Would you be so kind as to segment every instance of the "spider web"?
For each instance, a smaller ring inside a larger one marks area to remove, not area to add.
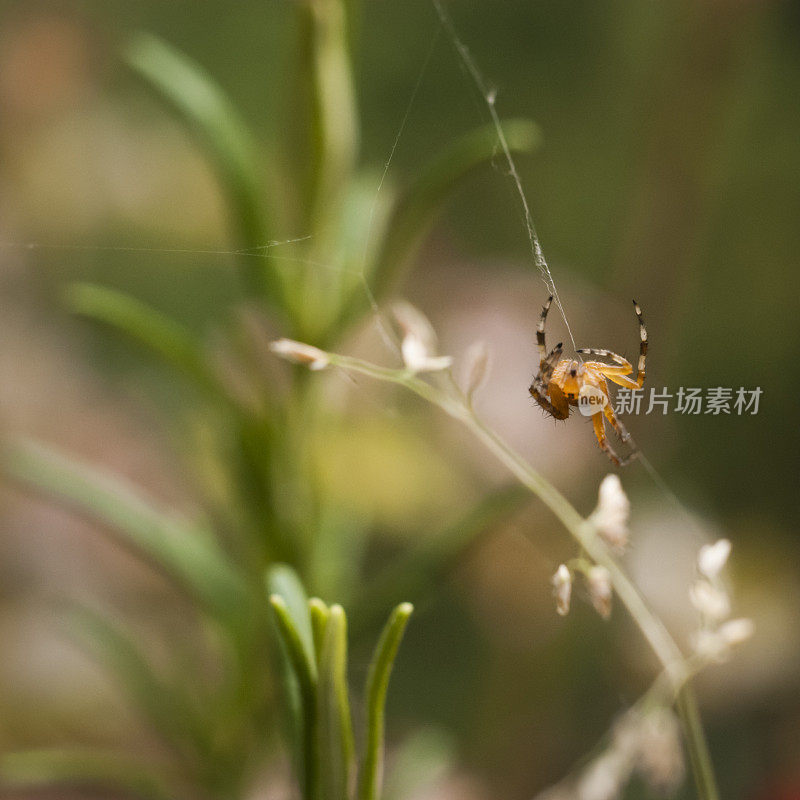
[[[0,241],[0,250],[40,250],[155,254],[229,256],[271,260],[350,275],[357,280],[369,304],[378,330],[387,347],[394,352],[399,351],[399,342],[392,326],[386,320],[369,284],[367,266],[374,219],[382,191],[430,64],[431,59],[442,31],[446,34],[458,57],[461,66],[481,96],[495,130],[499,147],[506,164],[508,176],[512,179],[521,208],[533,263],[554,300],[565,325],[574,350],[576,342],[552,272],[544,255],[524,186],[501,124],[496,106],[497,94],[486,79],[466,44],[461,39],[450,16],[440,0],[430,0],[439,22],[400,121],[377,184],[370,209],[360,267],[354,268],[292,255],[281,255],[280,248],[313,239],[311,234],[273,241],[254,247],[241,249],[127,246],[123,245],[92,245],[61,243]],[[631,436],[631,443],[637,452],[637,457],[657,487],[695,528],[694,519]]]
[[[41,250],[185,255],[212,255],[267,259],[304,265],[357,277],[373,313],[382,336],[391,349],[397,349],[396,337],[390,326],[386,324],[368,280],[366,269],[374,219],[381,193],[429,66],[434,50],[443,29],[446,33],[460,60],[461,65],[469,76],[483,99],[496,132],[499,146],[507,165],[509,175],[513,180],[523,213],[533,261],[556,304],[563,319],[574,350],[576,342],[552,273],[543,253],[520,175],[510,149],[496,109],[496,93],[489,85],[467,47],[458,36],[454,24],[439,0],[431,0],[440,23],[435,32],[403,114],[375,190],[374,198],[370,209],[361,267],[357,269],[296,256],[285,256],[273,251],[281,247],[311,239],[312,235],[303,235],[278,241],[269,241],[260,246],[242,249],[128,246],[124,245],[90,245],[33,241],[21,242],[0,241],[0,249]]]
[[[523,184],[512,155],[496,109],[496,90],[491,88],[481,72],[468,48],[459,37],[451,18],[444,8],[440,0],[431,0],[441,22],[460,58],[462,65],[473,81],[476,87],[484,99],[497,134],[498,140],[508,167],[510,176],[513,180],[522,208],[533,261],[555,301],[566,326],[574,350],[578,349],[574,336],[557,289],[553,275],[543,253]]]
[[[459,37],[452,20],[440,0],[430,0],[441,23],[458,55],[462,66],[483,98],[487,108],[522,208],[532,259],[555,302],[564,322],[574,350],[578,350],[577,345],[551,270],[545,258],[522,181],[509,147],[496,108],[496,90],[489,85],[466,44]],[[632,435],[629,435],[629,442],[635,451],[636,460],[640,462],[656,486],[688,522],[696,537],[702,537],[694,518],[642,450]],[[392,155],[397,144],[396,140]]]

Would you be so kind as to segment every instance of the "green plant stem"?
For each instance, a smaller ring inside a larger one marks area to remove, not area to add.
[[[358,127],[355,94],[353,87],[347,40],[347,28],[346,9],[341,0],[303,0],[300,9],[305,18],[312,69],[311,80],[311,118],[313,135],[312,150],[316,182],[311,206],[315,212],[320,212],[335,201],[352,173],[358,146]]]
[[[381,368],[357,359],[336,355],[331,357],[331,363],[357,372],[404,385],[415,393],[436,405],[471,430],[476,436],[515,476],[525,486],[547,505],[585,552],[597,563],[608,569],[615,591],[639,627],[664,668],[677,681],[683,674],[683,655],[661,622],[650,610],[636,588],[612,556],[605,544],[596,536],[594,527],[580,515],[563,495],[481,420],[465,405],[443,393],[435,387],[406,372]]]
[[[677,708],[686,732],[686,740],[701,800],[717,800],[718,794],[712,766],[694,698],[687,684],[690,672],[682,653],[662,622],[650,609],[638,590],[614,558],[591,524],[579,514],[567,499],[475,414],[462,400],[451,396],[407,371],[386,369],[361,360],[335,354],[329,354],[331,364],[378,379],[400,384],[432,403],[463,424],[528,488],[547,505],[579,545],[595,562],[608,570],[614,590],[658,658],[668,679],[678,694]]]
[[[693,690],[687,682],[677,695],[676,706],[683,726],[687,749],[691,761],[693,774],[698,796],[704,800],[719,800],[719,795],[712,762],[695,697]]]

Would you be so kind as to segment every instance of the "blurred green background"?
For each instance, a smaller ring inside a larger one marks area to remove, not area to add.
[[[634,508],[633,575],[682,640],[693,625],[686,594],[694,551],[704,539],[722,534],[732,539],[736,612],[756,619],[757,635],[736,658],[699,681],[699,694],[724,797],[763,800],[800,798],[800,579],[797,566],[798,411],[800,199],[800,4],[789,2],[702,0],[696,2],[508,0],[449,4],[456,26],[497,95],[501,117],[531,117],[542,129],[543,147],[518,162],[539,233],[579,346],[607,347],[634,358],[638,342],[629,298],[640,301],[650,330],[649,386],[763,388],[757,416],[639,416],[628,427],[685,509],[681,510],[639,463],[621,474]],[[212,174],[185,131],[119,63],[118,48],[138,29],[158,33],[213,74],[257,133],[264,155],[264,185],[292,194],[280,181],[298,123],[296,30],[290,2],[30,2],[0,3],[0,425],[5,433],[28,433],[122,473],[167,503],[191,509],[198,486],[180,465],[187,455],[174,415],[192,421],[194,397],[134,348],[66,315],[60,299],[64,284],[79,277],[118,287],[175,315],[201,334],[219,310],[239,297],[224,209]],[[565,621],[553,614],[548,577],[572,547],[538,503],[533,502],[480,539],[438,585],[410,626],[389,699],[389,743],[425,726],[449,735],[455,761],[433,797],[527,799],[561,776],[596,743],[617,711],[646,688],[654,666],[622,614],[605,626],[580,604]],[[162,582],[86,524],[44,502],[4,487],[0,512],[0,745],[4,749],[109,742],[147,752],[160,751],[105,673],[60,637],[53,622],[53,599],[65,595],[107,604],[132,622],[160,659],[158,627],[179,639],[187,610]],[[609,468],[582,417],[557,428],[534,408],[526,389],[536,363],[533,327],[547,291],[532,266],[518,200],[501,157],[463,184],[424,245],[401,292],[425,311],[440,331],[442,352],[457,354],[481,337],[493,348],[493,372],[478,408],[585,512],[591,511],[597,484]],[[346,404],[345,423],[320,454],[327,488],[376,538],[371,557],[379,562],[455,520],[478,494],[507,480],[465,437],[430,410],[363,381],[356,386],[334,375],[326,386],[332,406]],[[354,66],[362,124],[361,160],[374,169],[375,188],[402,125],[386,182],[402,183],[452,138],[487,120],[486,106],[462,68],[428,0],[364,0]],[[368,320],[349,346],[386,360],[375,325]],[[289,228],[277,238],[302,237],[308,231]],[[355,650],[353,671],[367,669]]]

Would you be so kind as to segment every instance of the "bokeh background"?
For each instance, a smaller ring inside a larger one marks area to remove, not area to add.
[[[633,504],[632,574],[683,642],[695,623],[685,594],[698,545],[721,534],[731,538],[736,613],[756,619],[757,635],[735,658],[699,680],[698,691],[724,798],[791,800],[800,797],[800,549],[797,520],[800,197],[800,4],[775,0],[451,2],[455,23],[496,94],[500,116],[531,117],[542,129],[543,146],[518,164],[541,238],[579,346],[607,347],[635,358],[638,338],[629,298],[642,303],[650,335],[649,386],[763,388],[757,416],[638,416],[628,426],[674,497],[638,463],[621,474]],[[297,99],[295,30],[290,2],[46,2],[0,3],[0,424],[4,435],[28,434],[122,474],[164,503],[189,510],[199,501],[183,433],[195,412],[193,395],[123,340],[68,316],[61,301],[63,286],[79,277],[123,289],[205,332],[221,307],[238,302],[226,218],[213,174],[182,127],[120,64],[117,50],[134,30],[157,32],[205,67],[222,85],[254,128],[265,154],[286,143]],[[548,577],[573,548],[540,503],[530,502],[469,549],[427,599],[408,632],[389,699],[389,742],[395,745],[411,732],[426,729],[451,760],[432,797],[527,799],[566,773],[599,740],[617,712],[647,687],[655,666],[623,615],[604,625],[580,601],[566,621],[554,615]],[[158,660],[180,636],[187,609],[165,583],[87,522],[40,498],[7,486],[0,509],[0,744],[5,751],[70,744],[113,745],[163,757],[160,746],[104,669],[62,636],[57,619],[62,596],[98,604],[127,621]],[[478,402],[479,410],[586,513],[609,466],[594,444],[589,422],[580,417],[557,427],[533,406],[526,389],[535,367],[534,325],[547,291],[532,265],[519,203],[501,158],[462,185],[422,248],[400,292],[432,317],[444,351],[459,356],[474,339],[485,339],[493,350],[493,372]],[[333,376],[328,393],[347,421],[323,454],[328,490],[369,528],[378,561],[455,521],[476,496],[508,480],[465,435],[428,409],[370,384]],[[363,129],[361,158],[378,179],[407,113],[386,180],[401,183],[451,139],[487,119],[486,109],[427,0],[363,3],[356,76]],[[375,325],[368,320],[351,345],[388,360]],[[352,670],[362,676],[367,664],[356,647]],[[552,342],[565,337],[552,314]]]

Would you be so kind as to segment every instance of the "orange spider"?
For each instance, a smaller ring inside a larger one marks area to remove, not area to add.
[[[572,359],[562,359],[562,342],[548,353],[545,346],[545,323],[553,297],[551,296],[544,305],[537,328],[537,342],[540,354],[540,367],[529,389],[530,394],[543,409],[557,420],[566,420],[571,412],[570,406],[581,406],[589,409],[596,437],[601,448],[615,465],[625,465],[637,455],[635,448],[624,460],[619,458],[606,440],[604,417],[611,425],[623,443],[631,443],[631,436],[615,415],[612,408],[607,379],[621,386],[631,389],[641,389],[645,379],[645,367],[648,344],[647,334],[640,307],[633,301],[640,328],[640,351],[636,381],[629,377],[633,370],[632,365],[623,357],[606,349],[581,348],[576,352],[611,359],[613,364],[597,361],[580,362]],[[599,409],[591,414],[593,408]]]

